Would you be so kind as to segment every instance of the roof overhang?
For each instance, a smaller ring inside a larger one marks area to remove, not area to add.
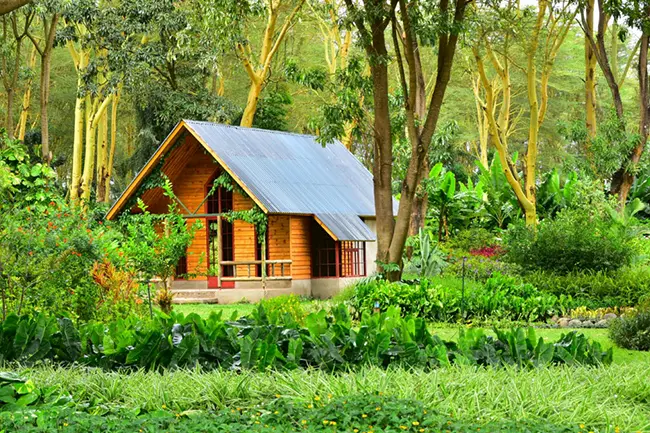
[[[365,223],[358,215],[351,214],[331,213],[320,213],[313,215],[316,221],[335,241],[376,241],[376,235]]]

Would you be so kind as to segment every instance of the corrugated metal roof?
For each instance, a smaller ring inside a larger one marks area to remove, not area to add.
[[[319,213],[314,215],[321,224],[328,228],[338,241],[376,241],[376,236],[372,231],[357,215],[347,214]]]
[[[338,141],[322,147],[313,136],[223,125],[214,123],[184,120],[188,127],[205,142],[244,185],[264,206],[269,213],[308,214],[316,215],[340,240],[374,240],[375,236],[359,217],[375,215],[372,174]]]

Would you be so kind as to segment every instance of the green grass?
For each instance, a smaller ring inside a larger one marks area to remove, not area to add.
[[[195,313],[205,318],[206,318],[213,312],[217,312],[222,311],[222,318],[229,318],[234,315],[238,318],[242,316],[245,316],[251,313],[255,307],[255,304],[178,304],[173,307],[174,311],[187,315],[191,313]]]
[[[557,367],[528,370],[455,367],[430,371],[397,369],[363,368],[354,372],[331,374],[315,370],[259,373],[249,372],[184,370],[161,373],[139,371],[128,374],[81,368],[55,368],[41,367],[21,372],[40,386],[59,385],[63,392],[72,396],[77,404],[88,404],[94,407],[121,407],[151,411],[166,407],[174,411],[197,409],[251,408],[279,397],[302,403],[312,402],[316,396],[325,399],[368,393],[379,393],[400,398],[411,398],[423,401],[428,408],[444,413],[453,413],[455,417],[474,420],[481,423],[504,420],[545,419],[552,423],[577,425],[583,423],[596,427],[601,431],[612,431],[615,425],[626,431],[648,431],[650,427],[650,363],[614,365],[600,368],[570,367]]]

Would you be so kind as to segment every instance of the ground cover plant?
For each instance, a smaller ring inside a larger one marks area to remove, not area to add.
[[[457,432],[478,431],[482,430],[506,432],[569,433],[576,428],[572,424],[555,425],[545,420],[507,421],[497,421],[483,423],[426,408],[422,402],[412,399],[403,399],[382,395],[362,394],[335,398],[329,397],[323,403],[319,397],[312,403],[306,404],[277,397],[258,407],[229,409],[212,412],[171,412],[163,409],[143,414],[125,410],[112,412],[99,416],[76,411],[72,408],[51,408],[34,411],[28,414],[0,412],[0,427],[7,431],[40,432],[85,432],[98,430],[116,433],[137,431],[146,432],[195,432],[200,431],[223,432],[289,432],[302,431],[307,432],[358,431],[391,432],[434,432],[438,431]]]
[[[358,327],[354,326],[346,308],[340,304],[329,317],[325,309],[307,316],[303,328],[287,314],[284,322],[270,323],[262,306],[258,307],[251,316],[234,321],[225,321],[216,313],[205,319],[193,313],[188,316],[160,314],[155,320],[145,321],[134,317],[106,324],[90,323],[77,329],[69,319],[48,318],[42,314],[36,317],[10,315],[0,326],[0,360],[33,363],[43,360],[67,363],[75,362],[110,369],[127,367],[153,369],[201,365],[207,368],[224,367],[238,369],[289,369],[313,367],[330,371],[368,365],[387,367],[391,365],[431,368],[456,364],[532,367],[554,364],[600,365],[612,363],[612,350],[603,351],[599,343],[589,341],[583,334],[567,333],[551,344],[536,336],[534,329],[495,330],[496,339],[477,329],[469,329],[461,334],[457,342],[444,341],[429,332],[426,322],[422,318],[401,317],[398,308],[392,307],[380,314],[364,315]]]
[[[483,284],[471,282],[463,283],[461,279],[453,283],[448,279],[441,280],[423,278],[417,281],[405,282],[390,282],[382,280],[375,280],[358,283],[351,291],[351,296],[348,302],[357,315],[370,312],[375,308],[384,310],[393,306],[399,307],[404,315],[412,315],[436,322],[456,322],[462,320],[507,320],[529,322],[544,321],[555,315],[564,315],[571,309],[579,306],[581,302],[562,294],[558,296],[538,290],[530,284],[524,283],[516,277],[506,276],[496,273]]]

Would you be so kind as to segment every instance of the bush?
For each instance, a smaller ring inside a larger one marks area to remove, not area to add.
[[[479,282],[485,282],[496,274],[511,275],[516,275],[519,271],[518,266],[506,262],[498,258],[490,258],[479,255],[473,255],[469,253],[464,256],[456,256],[450,259],[450,263],[443,272],[444,275],[454,276],[459,278],[463,278],[463,258],[465,258],[465,277]]]
[[[36,317],[10,315],[0,326],[0,360],[31,365],[42,360],[66,364],[76,362],[89,366],[115,370],[128,369],[157,369],[191,367],[268,370],[275,369],[319,368],[328,371],[343,370],[365,365],[386,368],[390,366],[433,368],[455,364],[496,367],[509,365],[528,368],[557,364],[580,365],[598,365],[612,363],[612,351],[603,352],[598,342],[589,342],[584,335],[575,333],[563,335],[555,345],[536,338],[534,329],[505,331],[495,330],[497,338],[486,336],[482,330],[472,329],[461,333],[457,342],[446,342],[430,334],[425,320],[410,318],[402,319],[397,308],[391,307],[384,313],[364,316],[359,327],[353,327],[346,308],[340,304],[329,317],[324,310],[307,316],[305,329],[294,322],[275,325],[268,322],[260,305],[252,316],[233,322],[222,321],[219,315],[213,314],[206,320],[195,314],[184,316],[180,314],[160,315],[149,322],[135,317],[106,324],[89,324],[77,329],[68,318],[58,319],[48,318],[41,314]]]
[[[482,228],[472,228],[459,231],[453,238],[446,242],[446,247],[451,250],[456,250],[467,251],[478,250],[487,247],[492,247],[498,245],[498,241],[494,233],[489,230]]]
[[[583,299],[590,308],[636,306],[645,294],[650,293],[650,268],[645,267],[625,267],[614,272],[588,271],[583,272],[577,271],[562,275],[546,271],[533,271],[522,276],[523,280],[533,285],[542,291],[554,294],[558,296],[563,295]]]
[[[610,322],[609,329],[609,335],[616,345],[622,348],[634,350],[650,351],[650,311],[643,311],[634,315],[618,318]]]
[[[632,233],[625,227],[616,223],[609,217],[598,214],[592,215],[582,210],[564,210],[554,219],[544,219],[536,228],[530,228],[520,224],[511,226],[505,235],[506,259],[526,270],[544,270],[562,274],[578,271],[613,271],[630,264],[638,253],[638,246]]]
[[[390,307],[398,307],[403,314],[424,318],[431,321],[450,322],[461,320],[492,320],[543,321],[555,315],[562,315],[576,305],[571,298],[563,295],[557,296],[539,291],[533,285],[521,283],[517,278],[497,274],[482,285],[468,282],[464,295],[460,284],[450,284],[442,285],[436,284],[437,280],[423,280],[410,284],[401,282],[393,283],[381,280],[357,285],[355,295],[349,302],[358,316],[373,311],[376,305],[383,311]]]

